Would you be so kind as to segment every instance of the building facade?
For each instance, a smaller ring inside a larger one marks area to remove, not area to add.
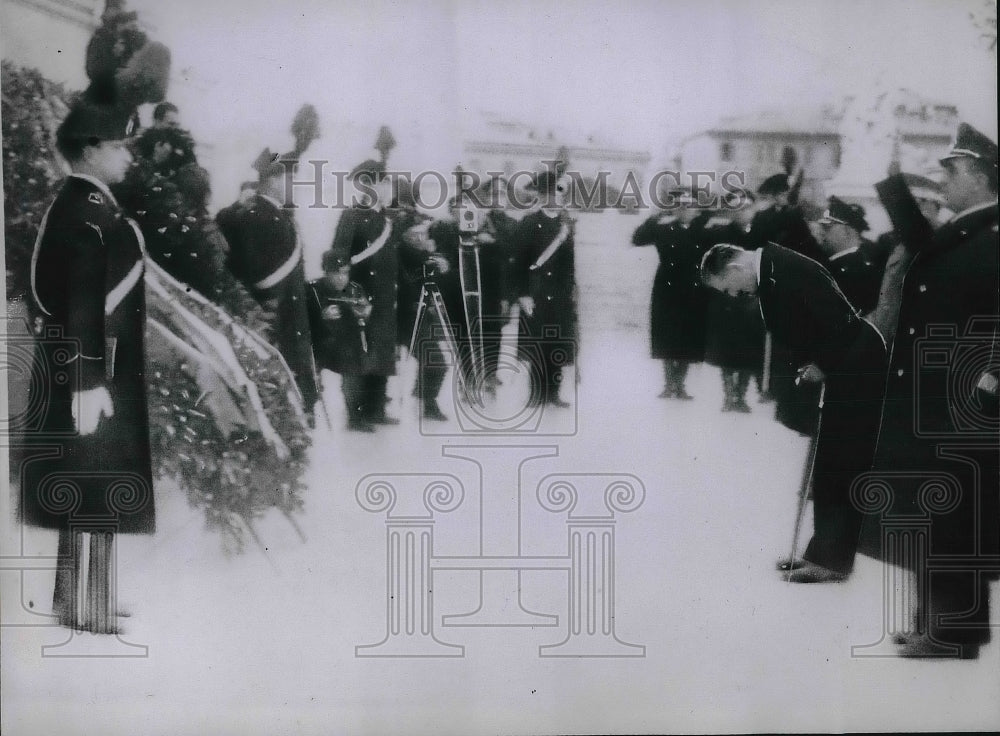
[[[859,192],[837,192],[839,182],[849,182],[853,188],[861,178],[868,187],[876,182],[871,172],[853,174],[853,160],[871,155],[864,143],[845,134],[846,125],[845,114],[853,109],[853,99],[846,98],[839,103],[808,109],[765,110],[751,115],[723,118],[712,128],[682,141],[676,163],[681,170],[715,172],[720,176],[727,171],[743,172],[746,188],[756,189],[765,178],[786,168],[789,161],[793,170],[803,172],[802,199],[821,205],[831,193],[862,197]],[[939,157],[948,150],[958,123],[958,110],[953,104],[927,100],[905,90],[898,92],[892,114],[900,159],[904,170],[933,175]]]
[[[546,168],[546,163],[566,159],[572,172],[577,172],[588,186],[603,177],[613,198],[625,188],[626,192],[638,185],[645,196],[651,156],[648,151],[614,146],[591,136],[558,129],[535,126],[485,113],[471,126],[471,133],[465,136],[462,147],[462,168],[484,177],[497,172],[509,178],[519,172],[537,172]],[[519,185],[526,183],[527,177],[523,175],[515,182]],[[630,177],[634,183],[625,184]]]

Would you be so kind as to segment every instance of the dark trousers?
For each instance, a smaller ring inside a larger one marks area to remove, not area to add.
[[[357,421],[385,415],[385,404],[387,400],[386,390],[388,377],[383,375],[344,375],[342,383],[342,388],[348,413],[349,421]]]
[[[116,632],[112,579],[116,572],[113,568],[113,533],[106,531],[95,531],[90,534],[89,543],[90,558],[86,578],[86,590],[82,589],[83,581],[82,567],[84,535],[80,530],[60,530],[58,538],[57,565],[53,598],[53,612],[57,615],[60,624],[67,627],[99,633],[112,633]]]
[[[531,399],[532,403],[546,403],[559,400],[559,392],[562,379],[562,366],[566,364],[566,356],[564,347],[550,346],[543,343],[539,345],[540,355],[540,360],[532,360],[529,368]]]
[[[803,557],[809,561],[838,572],[848,573],[852,571],[863,519],[862,513],[851,501],[851,485],[860,474],[870,471],[874,460],[885,382],[886,351],[883,342],[874,329],[866,324],[858,340],[838,367],[838,371],[827,375],[826,388],[813,471],[814,534]]]

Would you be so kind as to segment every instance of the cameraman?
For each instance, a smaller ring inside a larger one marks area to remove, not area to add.
[[[448,257],[440,252],[429,231],[435,224],[432,219],[406,207],[400,207],[397,221],[403,232],[399,252],[400,269],[399,300],[399,338],[401,343],[409,344],[418,312],[423,285],[433,283],[440,289],[450,316],[455,319],[452,291],[458,290],[458,309],[461,310],[460,288],[457,284],[457,273]],[[440,344],[442,337],[440,323],[433,309],[429,308],[423,315],[414,348],[419,367],[413,395],[421,399],[423,418],[445,422],[448,418],[440,409],[437,398],[447,370],[447,366]],[[457,270],[457,253],[454,266]]]

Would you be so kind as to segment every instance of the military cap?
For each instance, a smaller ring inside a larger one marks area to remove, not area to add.
[[[350,266],[350,262],[346,258],[332,250],[326,250],[322,256],[321,267],[324,272],[336,271]]]
[[[353,169],[348,176],[349,179],[360,179],[372,182],[377,182],[384,178],[386,171],[384,164],[373,159],[367,159]]]
[[[72,140],[93,142],[116,141],[125,140],[132,136],[135,127],[132,110],[116,105],[105,105],[81,99],[73,105],[57,131],[57,140],[64,141]]]
[[[958,129],[955,142],[952,149],[939,161],[943,164],[947,161],[957,158],[970,158],[981,161],[986,164],[991,165],[995,168],[998,164],[998,145],[968,123],[960,123]]]
[[[781,194],[790,190],[789,178],[787,174],[783,173],[777,173],[766,178],[762,183],[758,189],[758,194],[768,196],[772,196]]]
[[[928,177],[916,174],[908,173],[902,173],[903,178],[914,198],[936,202],[943,205],[944,201],[940,184]]]
[[[828,206],[818,221],[821,224],[829,224],[836,223],[846,225],[860,233],[868,230],[869,226],[865,218],[865,209],[859,205],[847,203],[834,196],[830,196]]]
[[[255,160],[252,165],[253,169],[257,171],[261,179],[284,175],[291,172],[297,163],[297,158],[289,154],[280,154],[272,153],[269,147],[263,150]]]

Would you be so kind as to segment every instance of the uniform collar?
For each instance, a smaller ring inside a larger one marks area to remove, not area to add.
[[[91,175],[75,172],[70,174],[71,177],[83,180],[95,187],[110,200],[113,205],[117,207],[118,203],[107,184]]]
[[[971,214],[997,206],[997,200],[990,200],[970,207],[954,215],[949,221],[949,223],[953,223]]]

